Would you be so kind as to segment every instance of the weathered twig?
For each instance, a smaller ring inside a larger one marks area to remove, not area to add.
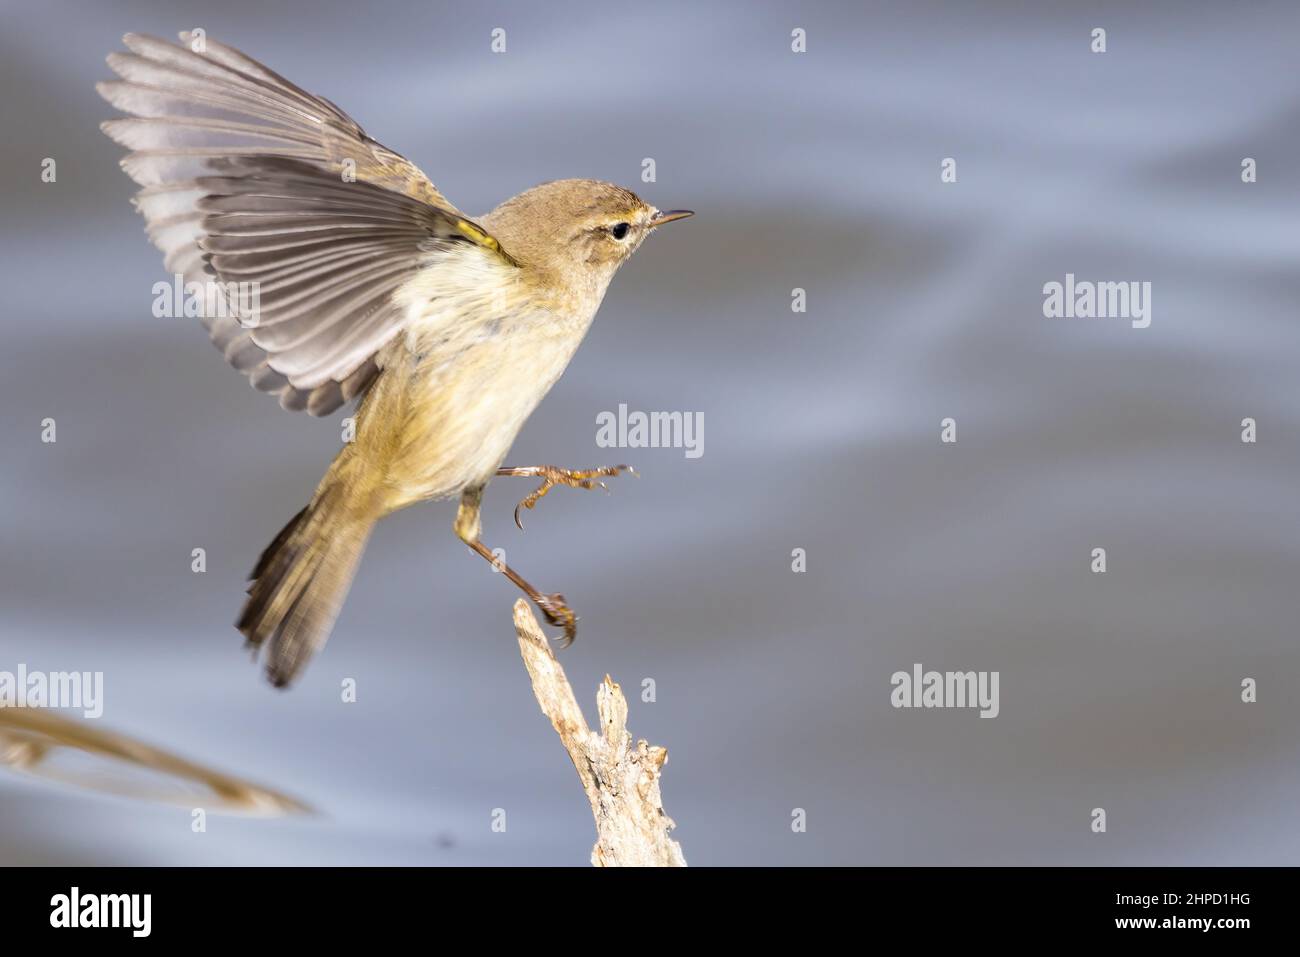
[[[687,866],[679,845],[668,834],[676,826],[663,810],[659,784],[660,771],[667,759],[666,748],[649,746],[645,740],[639,740],[633,749],[626,727],[628,705],[619,685],[607,675],[596,693],[601,734],[590,730],[565,675],[527,603],[522,598],[515,603],[514,617],[521,653],[541,709],[550,720],[574,764],[592,807],[598,837],[591,856],[593,866]]]
[[[268,815],[311,812],[309,807],[293,798],[195,763],[122,734],[40,708],[22,707],[0,707],[0,766],[101,792],[158,800],[187,807],[199,806],[241,813]],[[87,767],[67,758],[70,752],[105,762]],[[131,772],[140,768],[154,773],[146,777]]]

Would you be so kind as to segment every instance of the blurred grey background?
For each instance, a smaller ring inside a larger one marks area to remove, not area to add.
[[[207,834],[192,834],[188,810],[63,787],[0,770],[0,863],[585,865],[595,833],[574,771],[530,693],[509,618],[515,592],[453,537],[451,503],[418,506],[379,525],[329,646],[289,694],[266,687],[232,627],[255,556],[308,497],[340,441],[339,422],[285,413],[227,368],[194,321],[153,318],[151,284],[167,277],[128,201],[134,190],[96,124],[114,114],[92,91],[125,30],[166,35],[198,25],[350,112],[375,138],[410,157],[462,208],[478,213],[535,182],[576,175],[612,180],[699,216],[654,238],[616,280],[584,348],[522,434],[508,461],[576,466],[630,460],[644,477],[616,480],[611,496],[558,490],[516,532],[509,514],[530,483],[500,479],[488,490],[485,539],[544,589],[564,591],[583,619],[577,644],[560,658],[586,706],[606,671],[629,690],[632,732],[670,749],[662,793],[691,864],[1283,864],[1297,861],[1297,680],[1300,231],[1296,230],[1300,11],[1290,4],[753,4],[6,3],[0,35],[4,359],[0,408],[0,669],[103,670],[105,727],[288,792],[320,809],[312,818],[210,817]],[[1001,672],[1001,715],[892,709],[890,674],[924,667]],[[1042,317],[1043,285],[1065,277],[1153,283],[1153,323]],[[619,406],[702,414],[705,450],[597,448],[595,416]],[[1259,680],[1259,703],[1240,703],[1242,678]],[[958,160],[958,183],[939,183],[942,158]],[[1089,572],[1092,548],[1108,549],[1108,573]],[[1091,28],[1107,29],[1108,53],[1089,52]],[[1092,808],[1108,810],[1108,834],[1090,833]],[[939,443],[942,418],[957,419],[957,444]],[[1257,159],[1259,182],[1241,183],[1241,158]],[[57,444],[40,443],[42,418],[57,419]],[[791,288],[807,289],[807,314],[791,313]],[[1239,441],[1246,416],[1258,420],[1258,444]],[[507,54],[489,52],[494,27],[507,30]],[[42,158],[57,159],[57,183],[40,182]],[[207,549],[207,573],[191,573],[192,548]],[[807,573],[791,572],[791,549],[807,549]],[[807,54],[789,50],[794,27],[807,30]],[[359,701],[340,702],[343,679],[357,679]],[[644,157],[656,159],[657,183],[639,181]],[[806,809],[807,833],[792,832],[792,809]],[[636,694],[647,676],[657,683],[653,705]],[[492,809],[506,809],[507,832],[491,831]]]

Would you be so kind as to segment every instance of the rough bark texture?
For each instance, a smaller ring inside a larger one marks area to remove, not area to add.
[[[514,620],[521,652],[538,702],[559,735],[574,764],[591,805],[598,837],[590,859],[595,866],[687,866],[680,847],[669,835],[675,825],[663,810],[659,784],[660,772],[667,759],[667,750],[639,740],[633,748],[626,726],[628,707],[620,686],[607,675],[596,692],[600,732],[590,730],[565,675],[527,603],[521,599],[514,606]]]

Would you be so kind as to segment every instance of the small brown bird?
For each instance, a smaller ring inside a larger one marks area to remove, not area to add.
[[[142,188],[135,200],[169,271],[222,291],[221,308],[202,318],[212,340],[257,389],[278,395],[283,408],[324,415],[361,396],[353,440],[342,447],[307,506],[277,535],[258,560],[238,627],[254,650],[267,646],[267,676],[276,686],[286,686],[327,639],[376,520],[415,502],[460,495],[455,532],[473,551],[496,562],[480,538],[480,500],[493,475],[537,477],[543,483],[519,505],[529,509],[555,485],[593,489],[626,465],[573,471],[549,466],[501,468],[515,435],[566,367],[589,327],[615,272],[657,226],[692,215],[688,210],[661,212],[626,189],[595,180],[564,180],[536,186],[475,219],[457,210],[416,166],[375,141],[331,102],[310,94],[238,51],[199,34],[185,32],[180,45],[131,33],[107,62],[120,79],[96,87],[104,98],[130,116],[103,123],[104,132],[131,151],[121,165]],[[510,568],[497,565],[572,642],[577,619],[561,594],[542,594]]]

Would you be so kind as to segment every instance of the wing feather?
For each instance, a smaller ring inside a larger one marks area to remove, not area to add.
[[[142,187],[135,200],[151,240],[163,253],[166,268],[190,282],[218,281],[221,310],[200,318],[215,346],[259,390],[278,395],[283,407],[322,416],[362,394],[379,371],[377,353],[403,328],[407,311],[394,294],[416,274],[470,244],[483,255],[510,261],[485,232],[459,212],[413,164],[369,137],[355,121],[328,100],[309,93],[232,47],[182,32],[180,44],[132,33],[123,38],[127,51],[110,54],[107,62],[118,78],[96,86],[103,98],[128,116],[103,123],[104,132],[129,151],[122,168]],[[247,284],[256,296],[236,294],[234,284]]]

